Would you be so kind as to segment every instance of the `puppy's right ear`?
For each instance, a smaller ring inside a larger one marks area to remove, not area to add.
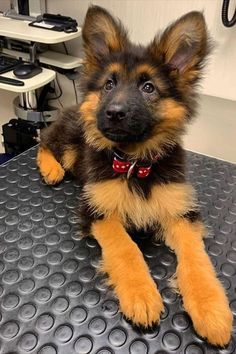
[[[84,48],[86,57],[85,64],[89,69],[97,68],[98,64],[111,52],[118,52],[123,49],[127,42],[127,34],[120,22],[119,22],[111,16],[111,14],[104,9],[98,6],[91,6],[88,10],[86,16],[82,32],[84,43]]]

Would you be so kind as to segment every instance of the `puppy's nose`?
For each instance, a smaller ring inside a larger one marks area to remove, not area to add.
[[[125,107],[121,104],[113,104],[109,105],[106,111],[106,115],[108,119],[112,120],[116,120],[118,121],[123,120],[126,116],[126,112],[127,114]]]

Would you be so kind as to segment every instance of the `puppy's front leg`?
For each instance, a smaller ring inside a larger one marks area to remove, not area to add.
[[[44,147],[41,145],[38,150],[37,155],[37,164],[39,168],[40,172],[44,179],[47,184],[55,184],[59,182],[63,179],[65,172],[63,168],[59,162],[57,161],[52,152],[49,148]]]
[[[92,233],[99,243],[102,249],[103,261],[103,269],[109,276],[109,284],[113,286],[120,303],[121,310],[128,319],[132,320],[133,323],[138,325],[149,326],[159,321],[161,312],[163,311],[163,305],[161,297],[156,287],[155,283],[151,277],[147,266],[144,260],[141,252],[135,243],[131,239],[120,222],[115,216],[110,218],[96,221],[92,226]]]
[[[199,335],[208,339],[211,344],[223,346],[227,344],[230,339],[232,327],[232,316],[224,290],[220,282],[217,278],[212,264],[208,256],[205,251],[202,237],[204,230],[203,224],[199,221],[191,222],[184,218],[179,218],[168,222],[164,227],[166,244],[170,246],[176,253],[178,262],[177,271],[177,284],[183,297],[184,307],[191,317],[195,328]]]

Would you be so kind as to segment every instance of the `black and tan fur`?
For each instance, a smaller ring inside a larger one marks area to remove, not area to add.
[[[185,180],[185,155],[181,145],[181,138],[187,124],[195,114],[196,106],[196,85],[200,79],[204,62],[210,48],[208,36],[203,15],[198,12],[192,12],[182,17],[166,29],[162,35],[157,37],[146,47],[133,45],[129,40],[123,26],[105,10],[93,5],[88,11],[83,29],[85,56],[84,71],[82,80],[83,98],[80,106],[65,111],[58,120],[42,133],[37,159],[38,165],[43,177],[48,184],[58,183],[63,178],[65,171],[70,171],[78,178],[82,186],[82,191],[79,209],[81,230],[85,234],[92,233],[102,247],[103,261],[103,270],[108,273],[109,281],[119,299],[122,312],[136,324],[147,326],[159,321],[163,306],[161,297],[140,251],[129,235],[130,231],[151,230],[155,235],[161,228],[164,241],[176,252],[178,261],[177,274],[177,284],[183,297],[184,306],[192,318],[195,330],[213,344],[224,345],[229,342],[232,328],[232,317],[224,291],[205,252],[203,240],[204,228],[197,210],[194,190]],[[153,161],[151,173],[145,178],[137,178],[135,173],[128,179],[126,174],[116,174],[112,167],[114,148],[118,149],[130,160],[146,160]],[[158,155],[157,161],[152,160]]]

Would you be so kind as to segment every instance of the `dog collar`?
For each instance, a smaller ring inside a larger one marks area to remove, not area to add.
[[[140,159],[133,160],[129,160],[127,156],[123,153],[120,151],[116,150],[113,150],[113,165],[112,165],[114,172],[119,173],[126,173],[128,179],[135,173],[138,178],[143,178],[147,177],[150,173],[152,168],[152,165],[158,161],[157,155],[154,159],[150,160],[138,160]]]

